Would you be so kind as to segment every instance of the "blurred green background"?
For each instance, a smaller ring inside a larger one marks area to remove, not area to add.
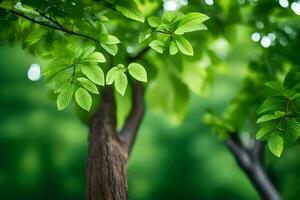
[[[11,47],[5,46],[0,48],[0,161],[0,199],[18,200],[37,199],[51,200],[84,199],[85,166],[87,151],[87,139],[88,129],[78,118],[73,108],[69,108],[62,112],[58,112],[54,102],[49,98],[42,80],[30,81],[27,76],[27,71],[32,63],[43,63],[38,59],[28,54],[19,47]],[[259,199],[255,190],[243,173],[237,166],[233,158],[221,140],[211,133],[210,128],[202,124],[201,116],[209,106],[220,112],[235,93],[240,81],[239,76],[225,73],[216,78],[209,93],[203,97],[192,96],[188,115],[181,125],[174,126],[163,114],[148,112],[144,120],[131,156],[129,166],[129,196],[131,200],[149,200],[158,199],[186,200],[205,199],[209,200],[226,199],[239,199],[248,200]],[[283,158],[277,159],[267,153],[268,172],[284,198],[294,200],[299,199],[300,171],[299,144],[288,148]]]

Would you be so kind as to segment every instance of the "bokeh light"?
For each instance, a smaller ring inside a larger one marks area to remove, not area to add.
[[[267,48],[271,46],[271,39],[267,36],[263,36],[265,37],[262,37],[261,43],[262,47]]]
[[[291,5],[291,9],[293,10],[295,14],[300,15],[300,3],[298,2],[293,2]]]
[[[289,4],[288,0],[279,0],[279,3],[281,7],[286,8],[290,5]]]
[[[205,0],[205,3],[208,5],[213,5],[214,4],[214,0]]]
[[[261,37],[259,33],[257,32],[256,32],[251,35],[251,39],[256,42],[258,42],[259,41]]]
[[[28,79],[32,81],[38,81],[41,77],[41,72],[40,65],[38,64],[32,64],[29,68],[27,72]]]

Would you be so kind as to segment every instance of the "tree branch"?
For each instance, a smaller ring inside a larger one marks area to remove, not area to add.
[[[231,151],[237,162],[240,167],[249,170],[251,167],[251,162],[252,162],[250,157],[249,156],[248,152],[243,147],[239,141],[232,135],[234,134],[230,134],[228,139],[226,140],[226,144],[230,151]]]
[[[56,25],[54,25],[40,21],[37,20],[26,15],[22,13],[20,13],[14,10],[7,10],[10,12],[15,15],[16,15],[33,23],[39,24],[39,25],[47,27],[52,29],[61,31],[68,34],[77,36],[85,38],[93,41],[97,43],[100,42],[97,39],[90,36],[75,32],[71,30],[69,30],[59,24],[54,23],[55,22],[52,20],[50,20],[48,16],[46,17],[42,15],[41,16],[45,17],[47,19],[51,22],[52,22]]]
[[[144,115],[145,109],[144,95],[143,86],[140,82],[136,82],[133,84],[132,101],[132,107],[130,112],[126,119],[125,123],[123,127],[120,132],[120,137],[123,142],[125,142],[128,148],[128,152],[130,153],[137,134],[139,128]]]
[[[267,175],[267,174],[262,165],[262,159],[264,152],[264,144],[257,141],[250,150],[243,146],[235,137],[237,137],[237,134],[229,134],[229,138],[226,141],[227,146],[232,153],[236,161],[240,167],[244,172],[250,180],[263,200],[280,200],[282,199],[280,195]]]
[[[145,109],[144,90],[143,86],[141,82],[134,81],[132,85],[133,85],[132,100],[132,107],[130,112],[127,117],[123,127],[122,128],[120,132],[120,137],[123,142],[125,142],[128,148],[129,155],[130,153],[136,137],[139,128],[141,123],[144,116]],[[134,62],[143,58],[145,54],[149,51],[150,47],[146,47],[134,56],[128,56],[127,58],[127,63]]]

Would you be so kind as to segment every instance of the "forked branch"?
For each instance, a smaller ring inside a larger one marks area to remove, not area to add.
[[[237,134],[229,134],[229,138],[226,141],[227,146],[232,153],[236,161],[240,167],[244,172],[250,180],[263,200],[280,200],[282,199],[279,193],[272,183],[265,170],[263,166],[263,162],[264,148],[265,144],[256,140],[255,143],[252,147],[249,148],[245,147],[239,139]]]
[[[128,153],[130,154],[133,145],[139,128],[141,123],[144,116],[145,109],[144,90],[143,86],[141,82],[134,81],[132,85],[133,89],[132,96],[132,105],[131,110],[127,117],[124,125],[120,132],[120,137],[123,142],[125,142],[128,148]],[[134,56],[130,57],[130,55],[127,59],[128,63],[134,62],[143,58],[146,53],[148,52],[150,48],[146,47]]]

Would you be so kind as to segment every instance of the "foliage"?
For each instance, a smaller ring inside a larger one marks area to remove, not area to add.
[[[136,3],[131,0],[123,0],[119,1],[107,0],[99,2],[95,1],[62,1],[58,0],[50,2],[46,0],[30,1],[24,0],[19,2],[11,0],[3,0],[0,5],[1,24],[9,25],[9,31],[1,31],[1,40],[11,38],[12,42],[21,41],[24,47],[34,53],[53,60],[47,66],[43,67],[43,75],[47,83],[54,91],[57,95],[57,106],[59,110],[66,108],[74,97],[79,106],[88,111],[92,108],[92,98],[91,94],[99,94],[99,86],[114,84],[116,91],[124,96],[128,83],[128,78],[126,72],[128,71],[131,77],[138,81],[147,82],[147,73],[145,69],[141,64],[135,63],[131,63],[125,68],[126,60],[117,54],[118,50],[118,46],[121,42],[119,38],[109,33],[111,29],[116,31],[119,26],[111,27],[115,24],[109,20],[114,20],[125,21],[124,17],[117,16],[109,17],[111,13],[116,12],[121,14],[126,17],[143,23],[145,18]],[[205,14],[197,13],[190,13],[186,15],[179,13],[173,12],[164,14],[161,22],[155,17],[148,17],[148,24],[154,28],[151,32],[161,32],[166,31],[168,36],[163,40],[154,40],[150,45],[152,48],[155,41],[159,41],[161,45],[170,45],[171,55],[177,53],[178,49],[183,53],[189,55],[193,55],[193,50],[189,41],[181,36],[184,32],[189,32],[206,29],[202,22],[209,18]],[[116,66],[111,66],[113,59],[121,63]],[[155,37],[151,34],[146,37]],[[108,59],[110,64],[105,64]],[[122,42],[126,43],[126,38]],[[196,25],[197,28],[192,28]]]
[[[290,71],[286,76],[283,83],[276,81],[266,83],[266,85],[274,91],[274,95],[266,98],[258,110],[259,117],[257,123],[262,123],[262,128],[257,132],[256,137],[257,139],[268,140],[268,145],[272,153],[279,157],[280,157],[283,150],[284,143],[292,143],[296,141],[300,136],[300,120],[299,116],[300,100],[300,89],[299,85],[300,77],[300,73],[295,71]]]
[[[147,39],[150,42],[149,45],[151,48],[159,53],[167,52],[171,55],[175,55],[179,51],[186,55],[193,56],[193,47],[187,39],[183,37],[184,33],[192,32],[207,29],[203,22],[209,18],[207,16],[201,13],[195,13],[195,12],[185,15],[179,12],[176,13],[172,12],[165,12],[162,17],[162,19],[157,18],[159,17],[153,16],[148,18],[148,23],[149,27],[145,31],[140,34],[139,39],[140,43]]]
[[[0,41],[12,43],[21,42],[22,46],[31,52],[50,60],[49,64],[43,67],[43,74],[47,83],[57,95],[57,106],[59,110],[66,108],[71,103],[74,96],[79,106],[87,110],[91,109],[92,101],[99,100],[98,95],[104,85],[113,85],[117,92],[124,96],[117,99],[123,106],[117,110],[122,110],[128,100],[127,91],[133,81],[148,82],[146,97],[150,109],[164,111],[172,121],[179,122],[183,119],[186,113],[191,92],[202,95],[213,81],[216,75],[230,73],[240,77],[240,83],[227,106],[219,113],[206,115],[206,120],[216,131],[226,138],[230,134],[243,132],[256,133],[257,139],[268,140],[269,147],[275,155],[280,156],[284,145],[297,141],[299,137],[298,101],[298,49],[300,42],[297,36],[300,30],[298,17],[293,13],[279,7],[278,2],[260,1],[225,1],[215,2],[214,6],[209,6],[199,1],[191,1],[178,12],[161,11],[161,3],[154,1],[111,0],[97,1],[62,0],[49,1],[45,0],[29,1],[2,0],[0,6]],[[262,38],[272,34],[276,36],[271,42],[269,48],[263,48],[260,44],[251,42],[251,34],[258,32]],[[153,51],[146,54],[143,60],[130,61],[130,58],[143,51],[148,45]],[[275,91],[272,93],[264,87],[265,83]],[[197,31],[206,30],[206,25],[210,31],[202,33]],[[204,11],[205,15],[198,11]]]

